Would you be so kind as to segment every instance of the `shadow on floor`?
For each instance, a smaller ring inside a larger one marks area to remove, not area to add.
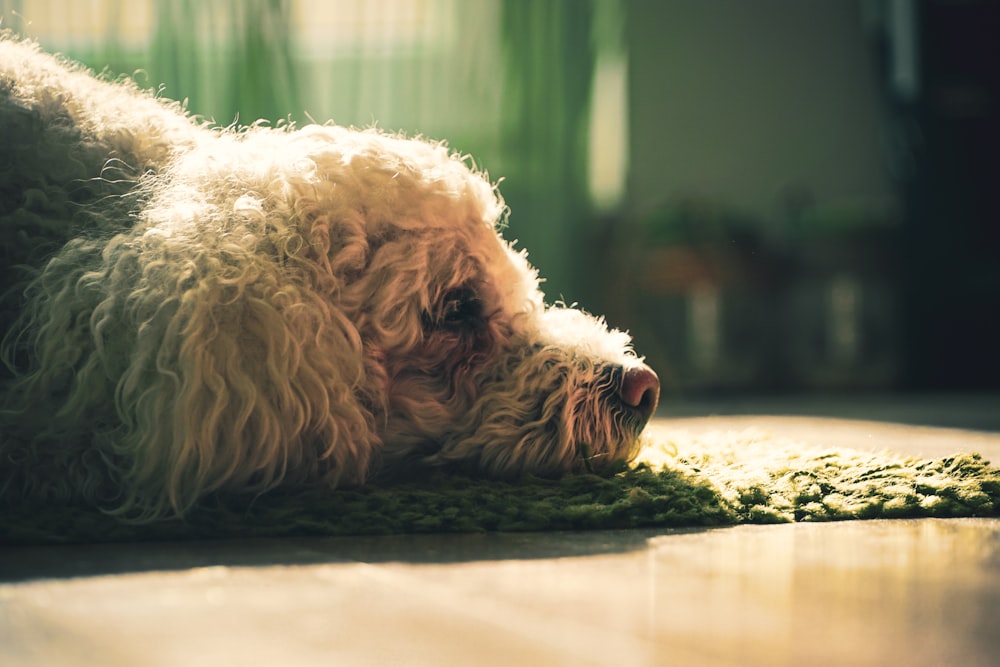
[[[143,542],[49,546],[0,547],[0,581],[12,582],[45,579],[84,577],[160,571],[177,571],[216,566],[235,567],[294,566],[349,562],[380,563],[398,562],[415,564],[568,558],[627,553],[646,549],[650,538],[668,535],[690,534],[726,528],[643,529],[555,532],[411,535],[245,539],[174,542]]]

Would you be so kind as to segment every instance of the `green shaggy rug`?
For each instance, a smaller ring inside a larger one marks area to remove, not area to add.
[[[1000,472],[977,454],[962,454],[935,460],[838,448],[826,449],[771,437],[755,430],[689,435],[682,433],[647,441],[637,462],[606,476],[576,475],[557,480],[526,478],[512,484],[441,474],[419,481],[354,490],[272,493],[241,507],[217,505],[201,507],[183,521],[173,520],[147,525],[128,525],[94,510],[74,507],[4,507],[0,525],[0,544],[319,535],[345,535],[442,532],[569,530],[650,527],[687,527],[753,523],[916,517],[1000,516]]]

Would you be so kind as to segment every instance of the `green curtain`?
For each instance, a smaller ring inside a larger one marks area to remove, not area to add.
[[[224,125],[239,119],[242,124],[263,118],[273,124],[290,117],[301,122],[303,109],[299,99],[290,22],[290,3],[286,0],[237,0],[205,2],[200,0],[176,0],[156,3],[156,28],[150,49],[150,78],[164,84],[167,96],[187,95],[191,110]],[[225,72],[223,76],[212,76],[212,72]]]
[[[104,0],[95,6],[100,16],[95,22],[102,27],[96,34],[72,23],[82,9],[66,0],[64,21],[32,20],[40,6],[26,6],[22,0],[0,0],[4,27],[40,40],[45,48],[63,53],[111,76],[133,76],[141,86],[156,89],[169,98],[185,101],[192,113],[226,126],[238,118],[244,124],[263,118],[273,124],[291,118],[299,122],[305,121],[294,51],[294,38],[291,16],[294,0],[154,0],[150,4],[152,31],[148,38],[128,34],[123,14],[139,10],[127,0]],[[36,23],[45,24],[51,30],[44,35],[35,34]],[[58,2],[46,6],[58,12]],[[54,25],[63,29],[52,31]]]
[[[586,255],[588,234],[587,149],[590,91],[595,55],[592,38],[593,0],[504,0],[502,7],[502,39],[506,80],[502,131],[504,163],[511,166],[504,183],[504,192],[512,211],[509,236],[518,238],[541,270],[549,301],[563,297],[569,302],[583,299],[578,286],[584,282],[582,272],[588,268],[579,260]]]

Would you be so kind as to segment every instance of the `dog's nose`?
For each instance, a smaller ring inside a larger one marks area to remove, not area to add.
[[[644,423],[651,418],[657,406],[660,392],[660,384],[659,379],[655,372],[647,366],[642,365],[627,370],[622,377],[619,395],[624,404],[637,411]]]

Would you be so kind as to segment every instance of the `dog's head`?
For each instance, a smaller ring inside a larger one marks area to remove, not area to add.
[[[658,377],[635,355],[626,333],[609,329],[602,320],[567,306],[547,306],[527,257],[499,236],[506,210],[502,198],[486,177],[440,144],[330,127],[308,127],[296,137],[310,146],[295,204],[322,272],[325,288],[357,329],[365,361],[364,399],[370,407],[388,466],[419,463],[464,467],[496,476],[552,473],[599,468],[634,455],[639,434],[657,406],[659,391]]]

